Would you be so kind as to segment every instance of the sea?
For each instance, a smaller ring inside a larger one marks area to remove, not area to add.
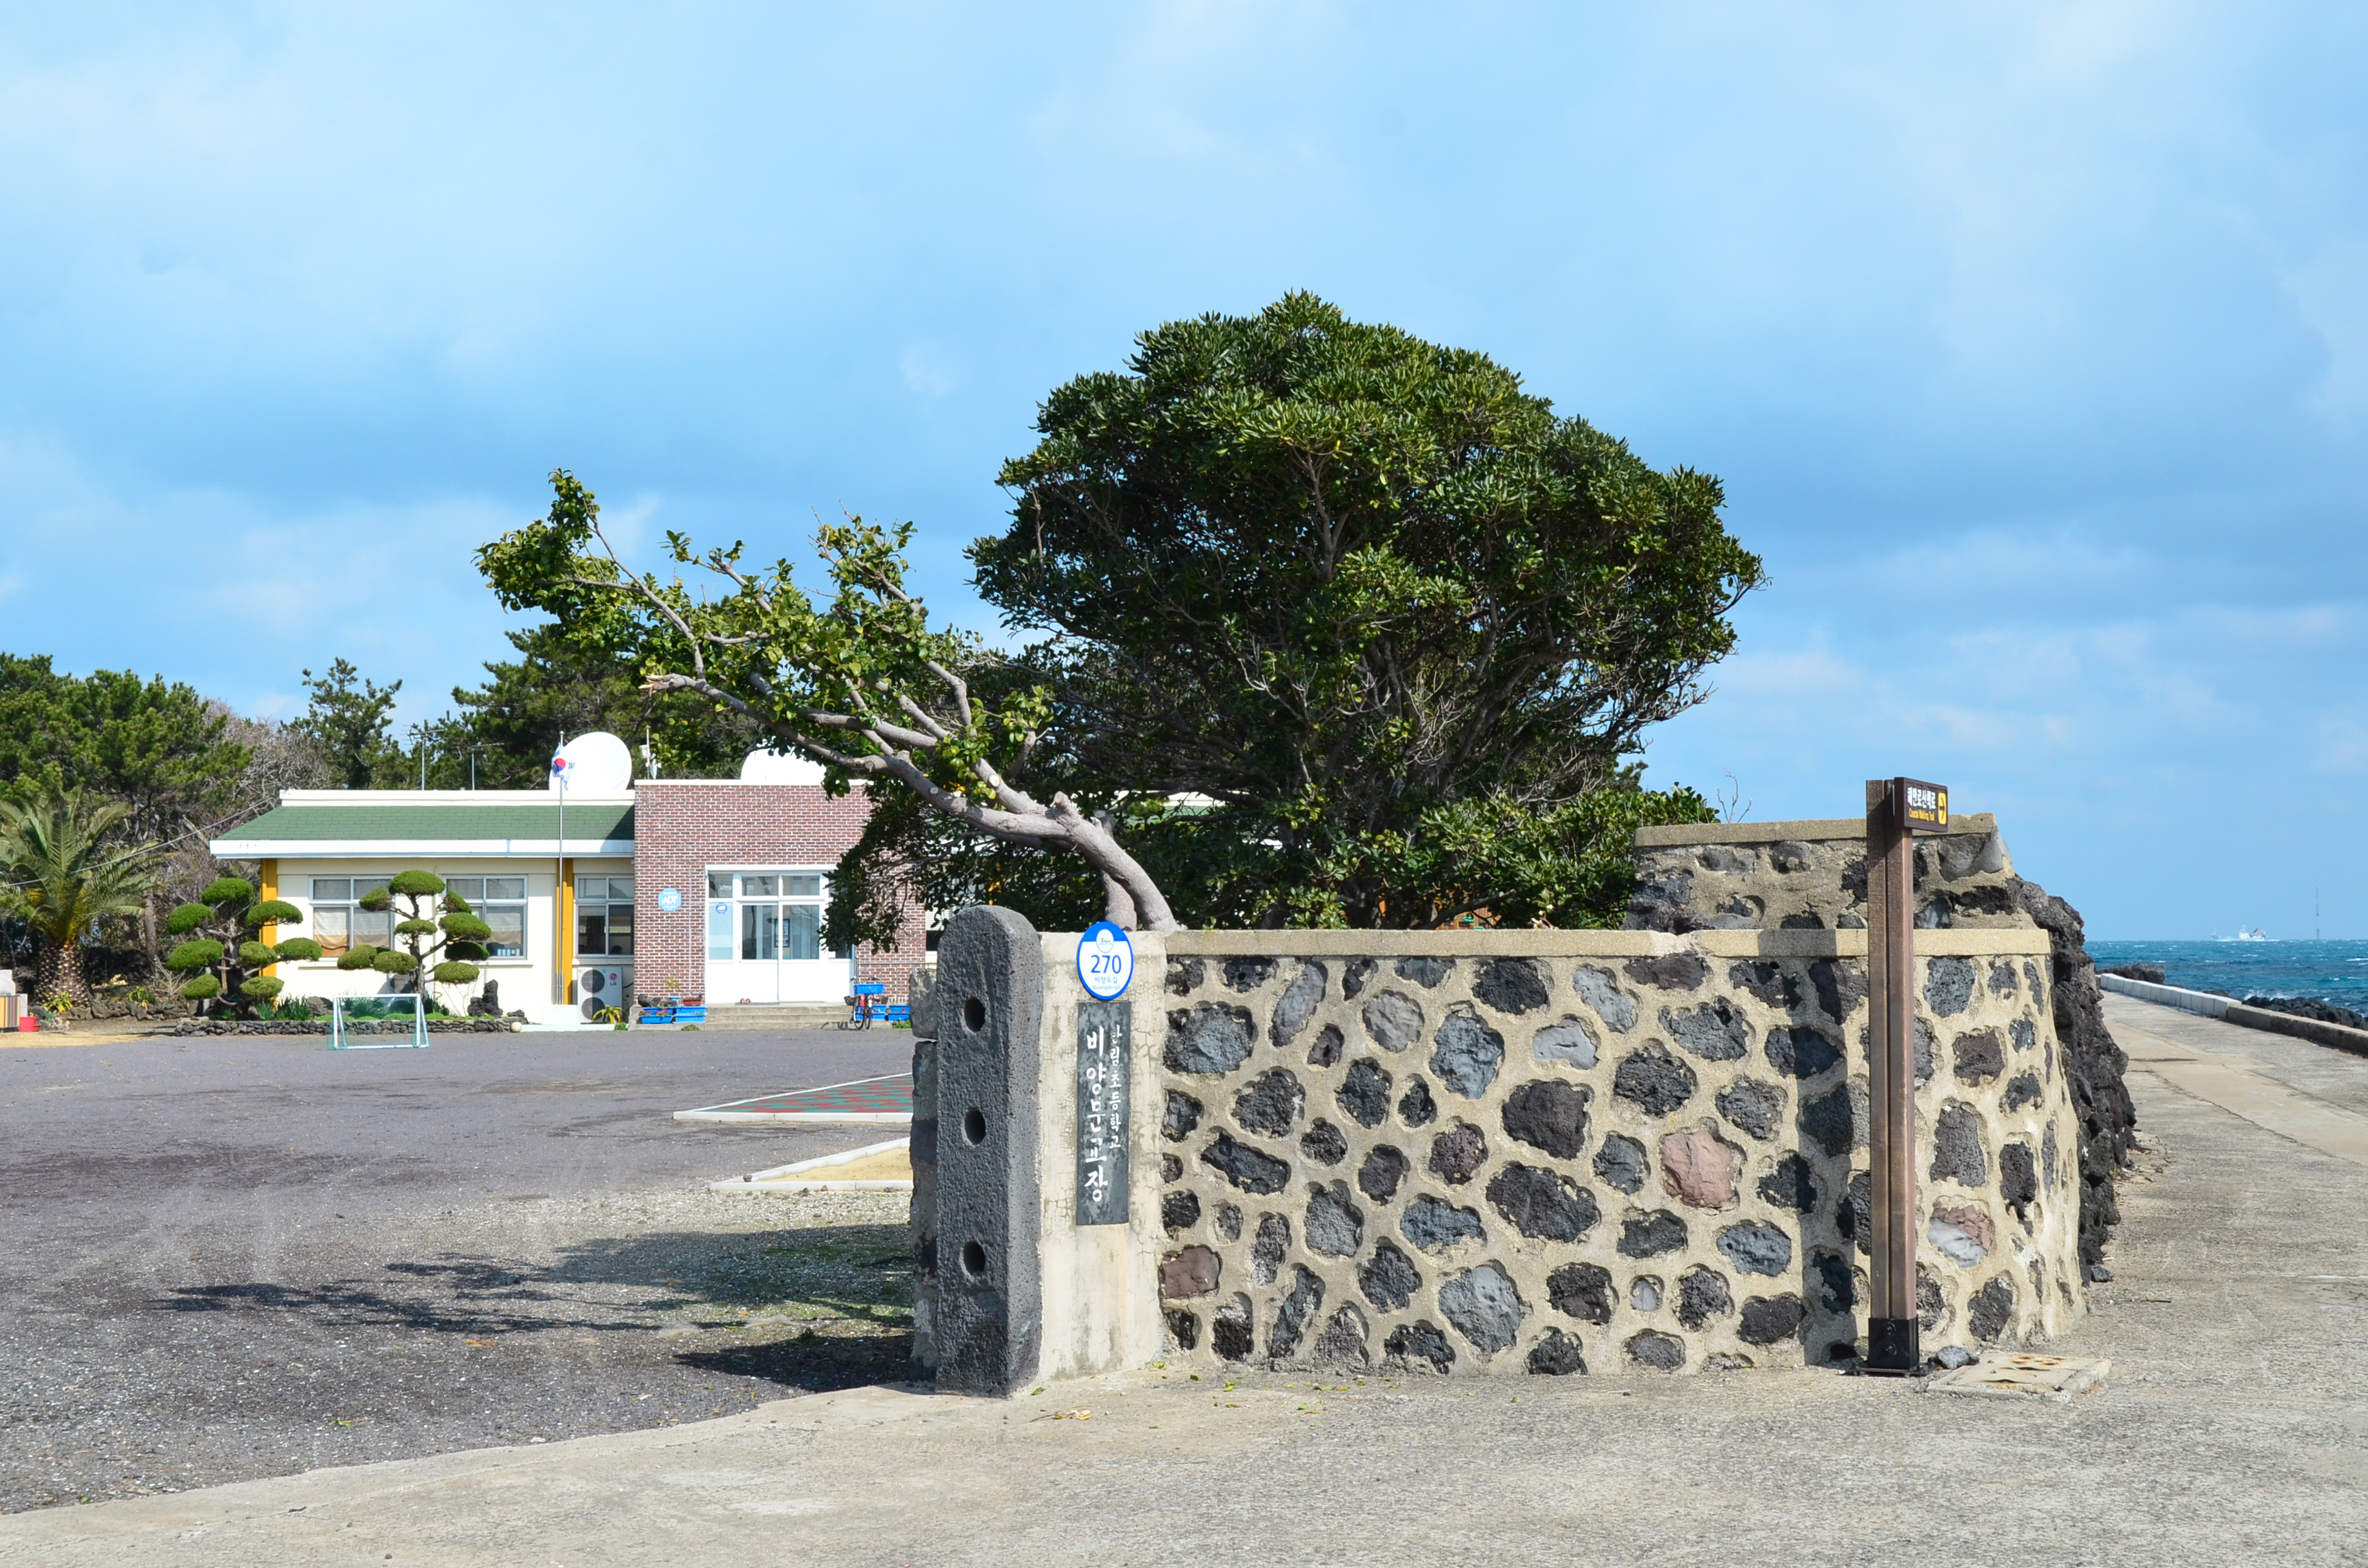
[[[2368,1014],[2368,940],[2195,940],[2112,941],[2091,939],[2086,949],[2100,969],[2135,961],[2162,965],[2169,983],[2192,989],[2227,993],[2236,996],[2308,997]]]

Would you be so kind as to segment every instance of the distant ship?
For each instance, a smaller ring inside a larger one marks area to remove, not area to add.
[[[2221,941],[2241,941],[2255,942],[2274,940],[2267,936],[2265,931],[2258,927],[2248,930],[2240,926],[2234,936],[2214,938]]]

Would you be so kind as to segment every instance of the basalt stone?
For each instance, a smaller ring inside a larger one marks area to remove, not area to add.
[[[1291,1232],[1288,1221],[1282,1215],[1269,1213],[1262,1215],[1251,1246],[1251,1263],[1252,1283],[1260,1286],[1270,1285],[1277,1277],[1282,1261],[1290,1247]]]
[[[1368,1345],[1369,1325],[1363,1313],[1352,1303],[1342,1305],[1334,1314],[1314,1346],[1314,1358],[1321,1363],[1361,1371],[1370,1366],[1371,1358]]]
[[[1478,1098],[1494,1082],[1504,1055],[1504,1037],[1463,1005],[1457,1005],[1440,1023],[1433,1037],[1434,1049],[1428,1063],[1432,1073],[1440,1077],[1445,1086],[1466,1098]]]
[[[1918,1287],[1917,1297],[1919,1325],[1927,1332],[1936,1330],[1948,1316],[1949,1307],[1939,1283],[1920,1263],[1917,1269]]]
[[[1239,1240],[1242,1229],[1243,1214],[1237,1205],[1228,1202],[1219,1204],[1214,1222],[1215,1230],[1221,1238],[1230,1243]]]
[[[1588,1369],[1577,1340],[1557,1329],[1549,1328],[1531,1347],[1526,1361],[1527,1370],[1533,1374],[1556,1376],[1586,1373]]]
[[[1345,1000],[1354,1001],[1379,969],[1378,961],[1368,959],[1360,959],[1349,963],[1344,971],[1343,982],[1343,995]]]
[[[1793,1255],[1793,1239],[1782,1229],[1761,1221],[1748,1221],[1724,1229],[1716,1239],[1717,1249],[1742,1273],[1778,1277],[1790,1267]]]
[[[1560,1080],[1539,1080],[1519,1085],[1507,1096],[1500,1118],[1507,1135],[1561,1159],[1577,1158],[1587,1142],[1589,1090]]]
[[[1871,1173],[1861,1171],[1853,1175],[1837,1206],[1836,1216],[1837,1230],[1843,1238],[1853,1242],[1860,1255],[1871,1256],[1872,1226]]]
[[[1593,1162],[1593,1169],[1599,1177],[1619,1191],[1633,1194],[1642,1189],[1648,1176],[1646,1154],[1641,1142],[1621,1134],[1607,1134]]]
[[[1953,1075],[1962,1083],[1977,1085],[2003,1074],[2005,1064],[2004,1041],[1996,1029],[1984,1029],[1957,1036],[1952,1046]]]
[[[1639,876],[1631,896],[1624,926],[1631,929],[1659,930],[1680,934],[1699,928],[1701,923],[1692,911],[1692,875],[1689,872],[1679,872],[1655,877]]]
[[[1384,1341],[1385,1365],[1393,1369],[1410,1370],[1424,1369],[1443,1375],[1450,1371],[1456,1354],[1441,1330],[1426,1321],[1396,1327]]]
[[[1235,1187],[1259,1196],[1282,1190],[1291,1170],[1288,1163],[1234,1139],[1229,1133],[1221,1131],[1200,1155],[1201,1162],[1221,1174]]]
[[[1197,1129],[1205,1109],[1201,1101],[1170,1088],[1167,1093],[1166,1107],[1162,1123],[1164,1135],[1171,1142],[1181,1142]]]
[[[1720,903],[1709,926],[1714,929],[1757,929],[1764,926],[1765,901],[1758,896],[1737,893],[1729,896]]]
[[[1819,1201],[1819,1193],[1809,1162],[1797,1153],[1788,1153],[1779,1159],[1770,1172],[1760,1179],[1756,1189],[1760,1199],[1773,1206],[1804,1213],[1812,1211]]]
[[[1662,1028],[1687,1051],[1708,1062],[1738,1061],[1750,1048],[1752,1032],[1749,1024],[1726,998],[1720,997],[1697,1007],[1674,1011],[1663,1007],[1658,1017]]]
[[[1403,1310],[1421,1285],[1420,1276],[1410,1257],[1385,1238],[1378,1242],[1372,1257],[1358,1273],[1360,1290],[1375,1307],[1383,1311]]]
[[[1247,1294],[1237,1294],[1216,1311],[1212,1326],[1212,1346],[1218,1356],[1224,1360],[1237,1362],[1247,1359],[1253,1349],[1251,1303]]]
[[[1161,1216],[1164,1228],[1171,1235],[1190,1228],[1198,1223],[1201,1218],[1202,1209],[1200,1198],[1190,1190],[1171,1190],[1163,1193],[1161,1199]]]
[[[1426,1083],[1420,1076],[1410,1078],[1407,1089],[1398,1101],[1397,1113],[1401,1121],[1409,1128],[1419,1128],[1429,1124],[1437,1119],[1438,1108]]]
[[[1713,845],[1701,849],[1697,855],[1697,861],[1705,870],[1730,875],[1748,874],[1758,869],[1759,858],[1755,851]]]
[[[1867,994],[1867,974],[1862,960],[1818,960],[1808,964],[1807,973],[1822,1011],[1837,1024],[1844,1023]]]
[[[1962,1267],[1972,1267],[1987,1255],[1993,1243],[1989,1215],[1974,1206],[1947,1207],[1937,1207],[1927,1225],[1927,1237],[1947,1258]]]
[[[1690,1129],[1662,1137],[1658,1150],[1665,1191],[1692,1207],[1720,1209],[1734,1201],[1742,1164],[1742,1152],[1706,1129]]]
[[[1575,993],[1612,1031],[1623,1033],[1633,1028],[1635,1021],[1635,1003],[1618,989],[1616,979],[1609,970],[1581,964],[1573,971],[1572,983]]]
[[[1826,929],[1824,918],[1814,911],[1798,911],[1784,915],[1778,924],[1780,929]]]
[[[1469,1181],[1486,1161],[1487,1153],[1484,1136],[1480,1129],[1463,1121],[1459,1120],[1433,1139],[1428,1162],[1429,1169],[1451,1185],[1461,1185]]]
[[[1360,1059],[1350,1064],[1336,1095],[1336,1103],[1345,1115],[1359,1125],[1369,1129],[1379,1126],[1387,1114],[1392,1076],[1369,1059]]]
[[[2002,1273],[1995,1277],[1972,1295],[1968,1304],[1967,1323],[1975,1337],[1984,1343],[1995,1343],[2011,1321],[2016,1297],[2015,1288],[2009,1277]]]
[[[1520,1323],[1528,1311],[1509,1276],[1500,1264],[1489,1261],[1443,1282],[1437,1292],[1440,1309],[1453,1328],[1484,1355],[1492,1355],[1510,1346],[1517,1338]]]
[[[1688,1244],[1689,1235],[1685,1221],[1674,1212],[1656,1210],[1631,1214],[1624,1219],[1617,1250],[1622,1256],[1638,1258],[1656,1256],[1681,1250]]]
[[[1384,990],[1372,997],[1360,1011],[1366,1031],[1377,1045],[1392,1052],[1403,1051],[1419,1038],[1425,1019],[1420,1006],[1404,993]]]
[[[1992,961],[1988,968],[1988,983],[1993,994],[2003,997],[2010,997],[2018,993],[2019,987],[2015,965],[2011,960],[2000,959]]]
[[[1679,1278],[1677,1315],[1681,1324],[1690,1330],[1700,1332],[1713,1318],[1725,1316],[1734,1311],[1734,1301],[1725,1277],[1714,1270],[1698,1266]]]
[[[1408,1205],[1400,1221],[1400,1233],[1419,1250],[1434,1254],[1445,1254],[1464,1242],[1486,1239],[1481,1220],[1475,1210],[1458,1208],[1428,1194],[1417,1197]]]
[[[1360,1168],[1357,1179],[1359,1189],[1375,1202],[1386,1203],[1394,1199],[1396,1191],[1411,1169],[1411,1163],[1405,1154],[1393,1146],[1382,1145],[1371,1151]]]
[[[1224,983],[1227,988],[1238,993],[1247,993],[1256,990],[1272,978],[1278,967],[1275,960],[1268,958],[1238,958],[1223,960],[1221,971]]]
[[[2029,1207],[2038,1197],[2038,1180],[2032,1149],[2028,1143],[2010,1140],[1998,1150],[1999,1178],[1998,1187],[2000,1199],[2028,1225]]]
[[[1319,1119],[1301,1137],[1300,1145],[1303,1154],[1313,1163],[1326,1166],[1336,1165],[1348,1156],[1349,1147],[1344,1134],[1328,1121]]]
[[[1801,1330],[1805,1316],[1804,1305],[1798,1295],[1788,1292],[1772,1298],[1750,1298],[1743,1304],[1737,1336],[1749,1345],[1769,1346],[1794,1338]]]
[[[1979,916],[1995,916],[2014,912],[2019,903],[2013,889],[2001,884],[1964,889],[1952,895],[1956,913]]]
[[[1928,960],[1928,972],[1923,993],[1927,1004],[1938,1017],[1951,1017],[1964,1010],[1970,1005],[1976,976],[1972,960],[1964,958],[1942,957]]]
[[[1167,966],[1167,987],[1170,994],[1182,996],[1201,987],[1205,982],[1204,965],[1200,960],[1170,958]]]
[[[1709,966],[1703,958],[1695,953],[1681,952],[1631,959],[1622,966],[1624,973],[1634,983],[1666,990],[1691,991],[1699,988],[1709,977]]]
[[[1554,1269],[1547,1278],[1549,1304],[1555,1310],[1582,1322],[1601,1325],[1611,1323],[1616,1300],[1611,1275],[1606,1269],[1593,1264],[1572,1263]]]
[[[1673,1335],[1647,1329],[1630,1337],[1625,1346],[1628,1356],[1638,1366],[1656,1370],[1673,1372],[1682,1369],[1687,1359],[1683,1342]]]
[[[1353,1256],[1361,1249],[1364,1214],[1351,1200],[1346,1183],[1335,1182],[1328,1187],[1312,1187],[1304,1220],[1306,1246],[1322,1256],[1343,1257]]]
[[[1207,1246],[1190,1246],[1170,1255],[1162,1263],[1159,1275],[1160,1296],[1168,1300],[1187,1299],[1213,1293],[1221,1281],[1222,1265],[1216,1254]]]
[[[1532,1038],[1532,1053],[1538,1060],[1561,1062],[1582,1069],[1594,1067],[1598,1060],[1599,1045],[1591,1030],[1584,1021],[1575,1017],[1567,1017],[1558,1022],[1541,1028]]]
[[[1194,1074],[1220,1074],[1234,1072],[1248,1058],[1256,1036],[1249,1011],[1239,1006],[1212,1003],[1169,1013],[1169,1029],[1165,1050],[1165,1063],[1171,1072]]]
[[[1979,1117],[1969,1108],[1954,1104],[1944,1107],[1938,1118],[1933,1139],[1934,1154],[1928,1174],[1929,1179],[1949,1179],[1970,1187],[1979,1187],[1987,1182],[1987,1162],[1982,1141]]]
[[[1304,1091],[1298,1078],[1287,1069],[1276,1068],[1256,1076],[1237,1094],[1233,1108],[1233,1119],[1247,1131],[1272,1137],[1287,1136],[1304,1110]]]
[[[2044,1131],[2042,1145],[2043,1171],[2046,1190],[2054,1191],[2057,1185],[2058,1146],[2055,1124],[2051,1121]]]
[[[1758,960],[1733,963],[1729,970],[1729,982],[1772,1006],[1789,1010],[1800,1005],[1801,994],[1797,982],[1779,964],[1773,961]]]
[[[1293,1286],[1278,1308],[1269,1334],[1268,1353],[1270,1360],[1281,1362],[1295,1355],[1308,1327],[1319,1311],[1326,1292],[1322,1280],[1303,1266],[1293,1265]]]
[[[1682,1108],[1692,1096],[1699,1084],[1694,1073],[1658,1041],[1649,1040],[1621,1062],[1614,1076],[1614,1094],[1655,1116],[1667,1116]]]
[[[1531,1238],[1560,1242],[1578,1242],[1598,1221],[1600,1214],[1594,1195],[1557,1172],[1516,1164],[1505,1166],[1490,1181],[1486,1193],[1490,1205],[1522,1234]]]
[[[1163,1153],[1160,1157],[1160,1179],[1163,1184],[1172,1184],[1180,1179],[1183,1168],[1181,1160],[1173,1153]]]
[[[1201,1326],[1199,1318],[1192,1312],[1179,1309],[1164,1309],[1164,1315],[1168,1334],[1178,1350],[1189,1352],[1198,1346]]]
[[[1533,959],[1517,958],[1495,960],[1482,965],[1471,989],[1475,999],[1497,1012],[1518,1016],[1546,1006],[1550,995],[1543,964]]]
[[[1400,978],[1411,981],[1428,989],[1436,988],[1454,969],[1454,960],[1440,958],[1417,957],[1398,960],[1394,969]]]
[[[1328,983],[1328,970],[1321,961],[1306,960],[1277,1003],[1269,1027],[1269,1039],[1278,1049],[1287,1044],[1305,1025],[1323,1000]]]
[[[1336,1064],[1341,1060],[1344,1045],[1343,1032],[1336,1026],[1328,1024],[1321,1028],[1309,1049],[1306,1059],[1308,1064],[1316,1067],[1328,1067]]]
[[[1828,1157],[1839,1157],[1848,1153],[1857,1137],[1850,1086],[1844,1084],[1819,1096],[1804,1099],[1795,1119],[1800,1131]]]
[[[1834,1252],[1819,1250],[1811,1254],[1810,1263],[1819,1303],[1827,1313],[1837,1315],[1850,1312],[1855,1308],[1858,1299],[1854,1275],[1847,1259]]]
[[[2009,1024],[2009,1032],[2013,1049],[2019,1053],[2032,1051],[2037,1045],[2034,1021],[2027,1017],[2017,1017]]]
[[[1841,1060],[1839,1050],[1823,1031],[1810,1026],[1771,1028],[1765,1043],[1764,1053],[1774,1070],[1800,1081],[1820,1076]]]
[[[1839,879],[1845,892],[1854,903],[1863,904],[1867,900],[1869,868],[1866,857],[1861,853],[1844,861]]]
[[[2023,973],[2035,1003],[2044,1006],[2046,1000],[2044,983],[2040,970],[2035,960],[2025,960],[2022,965]]]
[[[1718,1093],[1715,1102],[1720,1113],[1728,1122],[1759,1141],[1765,1142],[1773,1137],[1781,1124],[1785,1102],[1783,1090],[1775,1085],[1750,1080],[1739,1080]]]
[[[1768,849],[1770,866],[1779,873],[1790,875],[1809,869],[1813,864],[1813,853],[1806,844],[1794,841],[1783,841],[1770,845]]]
[[[2037,1075],[2029,1073],[2018,1074],[2008,1082],[2003,1099],[2003,1108],[2009,1111],[2027,1107],[2039,1107],[2045,1101],[2044,1088]]]

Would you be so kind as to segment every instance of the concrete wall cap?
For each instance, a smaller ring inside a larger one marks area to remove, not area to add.
[[[1719,958],[1864,957],[1868,949],[1865,930],[1702,930],[1680,936],[1647,931],[1543,929],[1420,931],[1417,930],[1200,930],[1173,932],[1167,939],[1170,957],[1464,957],[1627,958],[1691,950]],[[2047,932],[2034,927],[1920,929],[1915,933],[1916,952],[1923,957],[2045,954],[2050,950]]]
[[[1641,848],[1865,838],[1866,827],[1864,817],[1836,819],[1812,819],[1756,823],[1745,822],[1645,827],[1636,831],[1635,845]],[[1948,833],[1952,835],[1995,833],[1997,826],[1994,812],[1973,812],[1952,817]]]

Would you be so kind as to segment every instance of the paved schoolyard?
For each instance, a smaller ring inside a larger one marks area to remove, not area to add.
[[[1918,1385],[1812,1371],[1516,1380],[1494,1385],[1247,1378],[1236,1387],[1159,1374],[1066,1385],[1007,1403],[870,1387],[786,1401],[684,1427],[471,1452],[0,1519],[0,1562],[176,1564],[749,1562],[860,1564],[1600,1563],[2337,1563],[2368,1559],[2368,1156],[2329,1152],[2367,1129],[2368,1062],[2281,1055],[2288,1042],[2204,1021],[2115,1008],[2151,1150],[2123,1191],[2126,1223],[2094,1312],[2058,1348],[2113,1358],[2111,1386],[2069,1405],[1927,1394]]]
[[[429,1051],[327,1051],[319,1038],[166,1038],[0,1051],[0,1510],[19,1509],[499,1443],[643,1426],[899,1371],[908,1353],[904,1308],[899,1202],[843,1202],[825,1256],[784,1253],[766,1231],[784,1218],[765,1200],[709,1199],[700,1182],[880,1139],[882,1131],[747,1129],[677,1123],[672,1111],[775,1089],[905,1071],[909,1033],[592,1032],[439,1037]],[[837,1336],[845,1323],[783,1324],[779,1301],[802,1291],[859,1301],[859,1341]],[[755,1316],[755,1330],[699,1327]]]

